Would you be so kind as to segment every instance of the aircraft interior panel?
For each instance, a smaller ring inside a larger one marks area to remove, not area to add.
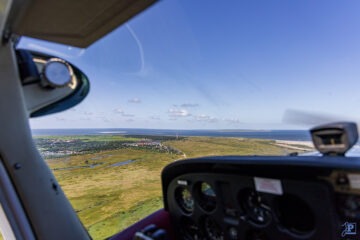
[[[358,192],[356,178],[356,166],[352,169],[343,168],[340,159],[337,164],[332,157],[295,157],[297,164],[290,166],[283,164],[285,159],[279,159],[276,165],[271,157],[212,157],[176,162],[166,168],[163,173],[163,188],[165,209],[169,211],[176,236],[180,239],[209,239],[213,240],[236,239],[337,239],[344,237],[344,224],[349,224],[360,221],[360,196]],[[306,166],[305,162],[313,163],[312,169]],[[348,239],[352,239],[349,234]]]

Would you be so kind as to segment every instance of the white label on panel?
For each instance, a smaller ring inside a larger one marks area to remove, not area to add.
[[[278,195],[282,195],[283,193],[282,185],[280,180],[274,179],[264,178],[254,177],[254,179],[256,191],[261,192],[269,193]]]

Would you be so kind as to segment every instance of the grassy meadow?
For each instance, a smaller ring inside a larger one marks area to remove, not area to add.
[[[162,199],[160,175],[163,168],[168,164],[176,160],[187,157],[211,156],[216,155],[283,155],[292,152],[285,147],[276,145],[275,141],[237,138],[191,137],[182,138],[166,137],[105,135],[107,136],[86,136],[36,137],[35,142],[49,165],[87,230],[94,239],[104,239],[120,231],[158,209],[163,208]]]

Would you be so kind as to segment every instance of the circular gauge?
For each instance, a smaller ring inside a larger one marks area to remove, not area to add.
[[[341,214],[344,218],[354,218],[354,219],[358,218],[359,215],[360,217],[360,197],[358,196],[353,195],[337,194],[336,199],[337,197],[337,206],[339,206],[339,208],[338,208]]]
[[[280,223],[283,227],[289,231],[294,234],[301,235],[307,235],[311,233],[315,230],[316,226],[314,213],[311,208],[304,200],[297,196],[288,194],[287,195],[283,195],[277,198],[276,205],[276,209],[277,217]]]
[[[202,182],[201,185],[201,192],[204,196],[212,198],[215,198],[216,196],[215,192],[214,191],[208,183],[204,182]]]
[[[194,208],[194,200],[190,191],[185,187],[178,187],[175,191],[175,198],[178,204],[183,211],[188,214],[193,212]]]
[[[251,229],[249,230],[248,230],[246,234],[246,238],[244,239],[248,239],[265,240],[269,240],[268,235],[263,231],[259,229]]]
[[[205,182],[200,182],[202,183],[197,184],[196,188],[197,188],[199,199],[199,204],[203,210],[204,210],[207,212],[212,212],[216,207],[216,194],[215,192],[209,184]]]
[[[187,218],[182,218],[181,221],[181,229],[185,240],[198,240],[203,239],[200,229],[196,223],[191,219]]]
[[[60,59],[56,58],[51,58],[45,65],[43,69],[43,75],[45,82],[49,85],[53,87],[61,87],[66,85],[70,83],[72,79],[73,74],[70,65],[68,64],[64,61]]]
[[[246,215],[246,219],[251,223],[258,226],[263,226],[268,224],[271,220],[271,215],[269,211],[269,207],[266,206],[263,202],[261,198],[255,191],[248,189],[240,192],[238,197],[239,199],[240,204],[244,211]]]
[[[207,239],[214,240],[224,240],[224,233],[218,224],[211,218],[210,217],[206,217],[204,220],[204,229],[207,236],[206,240]]]

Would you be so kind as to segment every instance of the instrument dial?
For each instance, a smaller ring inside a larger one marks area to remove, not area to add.
[[[212,212],[216,207],[216,194],[212,187],[208,183],[204,182],[202,182],[197,185],[197,187],[199,195],[199,204],[203,210],[204,210],[207,212]]]
[[[42,73],[44,81],[49,85],[53,87],[62,87],[70,83],[72,79],[73,75],[72,69],[71,68],[69,64],[62,60],[57,58],[51,58],[45,65],[43,69],[43,73]]]
[[[239,197],[240,204],[245,212],[246,216],[244,216],[244,219],[248,220],[252,223],[256,225],[267,225],[271,220],[271,215],[269,211],[270,208],[268,207],[263,203],[261,197],[254,191],[250,190],[248,191],[244,191],[240,192]]]
[[[194,201],[193,197],[191,193],[186,187],[182,186],[180,187],[178,187],[175,192],[175,198],[178,204],[183,211],[188,214],[192,213],[194,209]]]
[[[181,221],[182,230],[184,235],[184,239],[187,240],[199,240],[204,239],[201,233],[200,229],[196,223],[191,219],[187,218],[183,218]]]
[[[224,233],[218,224],[211,218],[210,217],[206,217],[204,221],[204,226],[205,232],[208,238],[206,239],[215,240],[224,240]]]

